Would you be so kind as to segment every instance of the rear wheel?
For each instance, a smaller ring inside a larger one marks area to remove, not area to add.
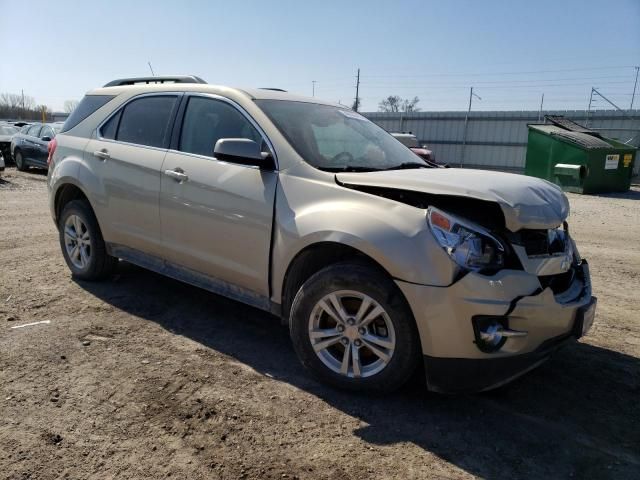
[[[73,200],[65,205],[60,216],[58,226],[60,243],[64,258],[74,277],[84,280],[99,280],[107,277],[114,271],[118,260],[107,253],[104,241],[94,213],[88,203],[82,200]]]
[[[17,148],[14,152],[14,159],[16,166],[16,168],[20,171],[24,171],[28,168],[25,162],[22,152],[18,149]]]
[[[304,366],[325,383],[344,389],[377,392],[388,392],[396,389],[406,382],[413,372],[419,358],[419,338],[411,312],[396,286],[387,276],[375,269],[358,263],[339,263],[325,268],[308,279],[295,297],[291,311],[290,328],[295,350]]]

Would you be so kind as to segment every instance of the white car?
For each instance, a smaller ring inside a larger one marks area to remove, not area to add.
[[[0,152],[5,158],[7,162],[10,158],[10,148],[12,137],[20,130],[12,125],[0,123]]]

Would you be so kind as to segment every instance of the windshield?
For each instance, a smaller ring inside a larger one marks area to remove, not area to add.
[[[396,139],[400,141],[401,143],[410,148],[420,148],[420,146],[416,137],[412,135],[393,135]]]
[[[256,102],[272,121],[293,147],[308,163],[317,168],[329,171],[370,171],[400,168],[418,168],[427,166],[422,160],[384,130],[360,115],[348,109],[303,102],[280,100],[257,100]]]
[[[18,132],[18,131],[15,127],[5,126],[0,126],[0,135],[13,135]]]

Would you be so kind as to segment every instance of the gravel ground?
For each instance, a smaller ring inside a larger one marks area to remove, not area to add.
[[[595,293],[600,298],[596,323],[589,336],[563,350],[534,372],[500,390],[481,395],[447,396],[427,393],[418,377],[402,391],[385,397],[366,397],[336,392],[309,380],[297,362],[285,329],[270,315],[124,263],[110,282],[95,284],[73,281],[64,263],[48,210],[45,176],[37,172],[20,173],[8,168],[0,179],[0,477],[13,479],[254,478],[346,479],[429,478],[640,478],[640,335],[638,294],[640,290],[640,188],[624,194],[595,197],[571,195],[571,229],[582,253],[590,262]],[[49,322],[15,329],[31,322]]]

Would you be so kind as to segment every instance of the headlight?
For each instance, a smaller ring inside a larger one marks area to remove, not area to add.
[[[505,248],[499,241],[483,228],[468,221],[457,218],[434,207],[430,207],[427,214],[429,226],[435,238],[456,264],[468,270],[477,271],[485,269],[495,269],[504,267],[504,258]]]

